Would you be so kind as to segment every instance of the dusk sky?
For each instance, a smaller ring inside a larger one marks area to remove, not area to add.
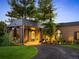
[[[57,16],[55,20],[56,20],[57,23],[64,22],[70,22],[79,21],[79,0],[54,0],[54,3],[56,10],[57,8],[56,13],[57,11]],[[7,0],[0,0],[0,20],[4,20],[3,21],[8,19],[9,18],[4,15],[8,12],[7,11],[11,10],[10,9],[10,6],[8,5]]]

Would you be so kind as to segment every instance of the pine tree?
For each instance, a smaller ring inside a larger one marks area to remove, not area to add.
[[[43,33],[44,35],[48,35],[50,38],[50,43],[52,43],[51,40],[52,40],[52,36],[53,36],[56,30],[56,24],[54,23],[54,19],[56,15],[55,13],[55,9],[53,4],[53,0],[39,0],[39,10],[38,8],[39,12],[38,15],[39,13],[39,19],[43,21],[46,21],[46,23],[43,23],[44,28],[43,29]],[[47,21],[48,21],[48,22],[47,23]]]
[[[44,20],[42,21],[49,20],[50,20],[51,23],[52,18],[54,18],[56,14],[55,14],[54,10],[55,10],[53,3],[53,0],[39,0],[38,5],[39,3],[39,9],[38,7],[39,13],[39,19]]]
[[[36,9],[35,6],[35,0],[8,0],[10,7],[11,5],[11,10],[12,11],[8,12],[7,16],[15,18],[26,18],[28,17],[31,18],[29,17],[34,18],[35,16]]]
[[[13,18],[17,18],[17,11],[14,11],[13,8],[14,8],[16,4],[16,0],[8,0],[8,3],[11,7],[11,11],[10,11],[5,15],[10,17]]]

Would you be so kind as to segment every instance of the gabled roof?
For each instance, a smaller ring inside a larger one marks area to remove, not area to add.
[[[39,28],[43,28],[43,26],[41,26],[41,23],[37,23],[30,21],[32,20],[22,19],[16,19],[18,20],[14,20],[13,23],[12,21],[8,27],[13,27],[25,25],[27,26],[31,26]]]

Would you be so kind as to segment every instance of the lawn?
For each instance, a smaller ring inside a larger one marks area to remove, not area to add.
[[[35,47],[29,46],[12,46],[8,47],[0,47],[0,59],[30,59],[37,54],[37,49]]]
[[[67,47],[79,49],[79,45],[77,44],[72,44],[70,45],[64,45],[62,46]]]

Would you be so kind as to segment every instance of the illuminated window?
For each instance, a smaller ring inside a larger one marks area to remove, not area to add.
[[[79,39],[79,32],[77,32],[77,39]]]
[[[79,31],[78,31],[74,33],[74,39],[79,39]]]
[[[31,34],[32,39],[35,39],[35,31],[32,31]]]
[[[29,36],[30,40],[35,39],[35,31],[29,31]]]

